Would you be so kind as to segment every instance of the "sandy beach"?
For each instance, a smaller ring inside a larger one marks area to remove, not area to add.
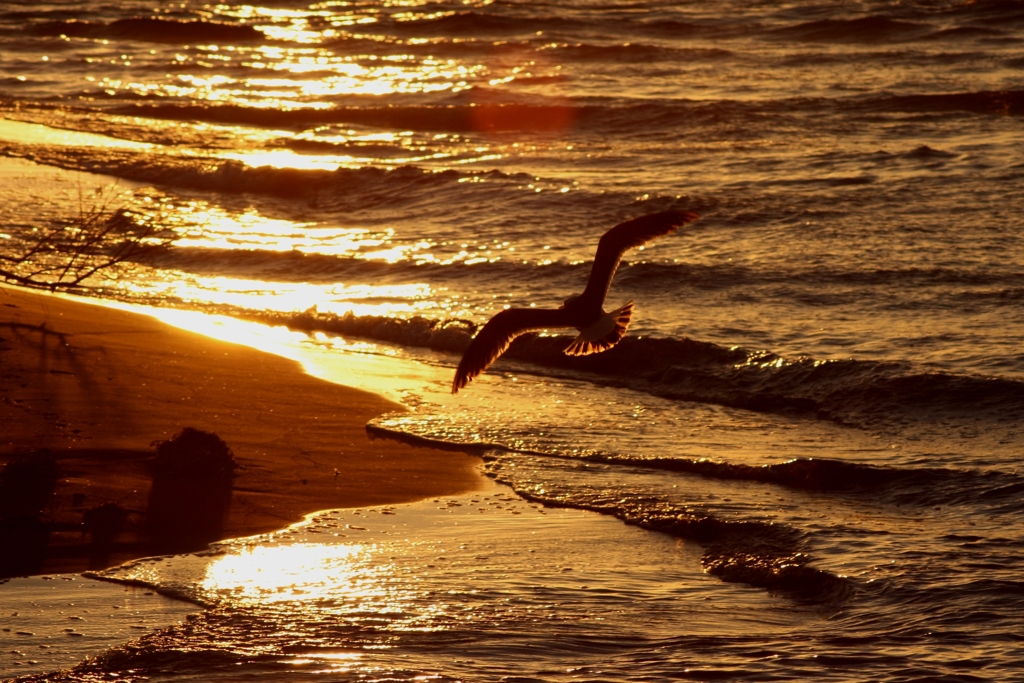
[[[474,457],[367,438],[364,426],[372,417],[404,408],[374,394],[330,383],[307,375],[297,363],[240,345],[222,342],[171,327],[147,316],[17,288],[3,287],[0,294],[0,465],[24,453],[48,448],[60,466],[57,487],[41,516],[53,529],[39,572],[73,572],[107,567],[160,550],[160,539],[147,532],[146,520],[153,479],[154,442],[169,439],[187,427],[217,434],[230,447],[239,466],[221,519],[209,520],[202,540],[242,537],[283,527],[316,510],[406,502],[475,490],[484,482]],[[81,524],[86,511],[113,502],[128,512],[127,521],[110,547],[99,553]]]

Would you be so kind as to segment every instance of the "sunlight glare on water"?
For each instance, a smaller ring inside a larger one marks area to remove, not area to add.
[[[340,167],[356,167],[371,160],[367,157],[358,157],[347,155],[305,155],[296,153],[289,150],[249,150],[251,151],[227,152],[221,154],[221,158],[239,161],[251,167],[293,168],[307,170],[320,170],[333,171]]]
[[[385,598],[389,591],[375,579],[388,570],[386,566],[369,567],[360,561],[370,552],[371,548],[356,544],[327,545],[310,543],[289,545],[260,545],[218,558],[208,566],[205,578],[199,585],[202,590],[216,592],[235,605],[255,605],[300,599],[314,601],[332,597],[340,585],[347,599],[360,601]]]
[[[185,234],[175,242],[177,246],[223,249],[285,251],[293,250],[333,255],[354,255],[366,248],[381,247],[393,233],[393,229],[376,232],[363,228],[342,228],[266,217],[251,209],[241,213],[230,212],[200,200],[192,200],[177,205],[166,211],[163,220]]]
[[[130,81],[108,78],[102,80],[108,95],[116,95],[121,91],[138,95],[176,97],[261,108],[326,110],[332,107],[331,98],[343,96],[381,96],[397,94],[423,94],[446,91],[457,92],[468,87],[469,81],[486,75],[487,67],[482,64],[468,64],[454,59],[420,58],[406,54],[388,55],[338,52],[320,45],[339,35],[338,29],[311,26],[312,21],[328,22],[340,28],[375,22],[374,16],[361,16],[356,12],[338,14],[331,10],[296,10],[247,6],[233,8],[221,5],[216,11],[226,17],[241,19],[275,43],[291,46],[198,45],[177,56],[177,64],[182,67],[213,67],[235,73],[204,76],[187,73],[174,74],[169,82],[162,74],[158,82]],[[243,77],[234,75],[239,67],[256,73]]]
[[[86,132],[60,129],[38,124],[0,118],[0,140],[9,140],[27,144],[42,144],[68,146],[91,146],[111,148],[115,149],[119,148],[143,151],[151,150],[156,146],[152,144],[115,138]]]
[[[321,313],[387,316],[402,315],[415,315],[419,310],[436,309],[438,305],[431,295],[431,288],[428,284],[384,285],[358,284],[354,285],[278,282],[219,276],[201,277],[195,276],[184,279],[121,284],[124,291],[147,298],[156,298],[192,302],[205,302],[212,305],[252,310],[295,312],[313,309]]]

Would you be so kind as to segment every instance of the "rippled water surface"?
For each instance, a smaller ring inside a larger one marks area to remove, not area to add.
[[[1024,416],[1024,253],[1019,214],[1024,202],[1024,4],[1014,0],[899,2],[434,2],[107,3],[88,2],[4,3],[0,16],[0,151],[3,155],[0,256],[23,254],[41,230],[116,211],[123,228],[152,230],[154,249],[88,281],[90,295],[172,309],[193,309],[294,329],[289,348],[314,374],[385,389],[413,410],[371,423],[371,434],[477,450],[500,487],[470,499],[374,511],[331,513],[283,535],[228,543],[210,555],[142,562],[113,572],[209,606],[202,616],[134,642],[65,675],[68,679],[286,677],[329,673],[345,681],[436,677],[442,680],[1011,680],[1023,671],[1021,590]],[[598,236],[622,219],[665,209],[696,211],[701,220],[627,255],[610,292],[608,307],[637,302],[631,333],[613,350],[585,358],[564,357],[569,330],[522,338],[490,370],[452,398],[451,371],[477,326],[505,306],[555,306],[584,287]]]

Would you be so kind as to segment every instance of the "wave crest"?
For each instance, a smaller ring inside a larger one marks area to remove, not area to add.
[[[807,22],[779,29],[774,33],[781,37],[809,42],[888,42],[917,38],[930,32],[928,26],[894,19],[881,15],[849,19],[830,19]]]
[[[39,23],[29,28],[32,33],[43,36],[64,36],[82,38],[131,40],[164,43],[203,43],[248,42],[265,40],[266,36],[262,31],[249,26],[199,20],[182,20],[137,17],[122,19],[107,23],[78,20],[56,21]]]
[[[926,419],[948,413],[993,417],[1024,416],[1024,382],[1009,379],[928,371],[908,362],[853,360],[785,359],[773,353],[719,345],[686,338],[627,337],[609,351],[582,357],[568,357],[563,352],[572,340],[572,335],[543,336],[528,334],[517,338],[503,356],[545,368],[546,374],[583,377],[591,381],[645,392],[671,399],[716,404],[763,412],[799,414],[861,427],[884,422],[897,415]],[[330,315],[307,311],[301,314],[259,313],[258,319],[304,331],[322,331],[462,354],[478,326],[463,320],[398,319],[380,316]]]

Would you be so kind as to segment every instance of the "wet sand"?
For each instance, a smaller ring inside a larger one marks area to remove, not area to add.
[[[51,527],[48,546],[36,570],[42,573],[95,570],[161,551],[161,540],[146,528],[154,473],[154,441],[169,439],[187,426],[216,434],[228,444],[240,466],[221,509],[214,506],[202,529],[195,529],[201,542],[251,535],[284,527],[317,510],[399,503],[475,490],[484,484],[476,457],[368,438],[364,424],[374,416],[404,408],[374,394],[330,383],[305,374],[298,363],[240,345],[218,341],[166,325],[151,317],[4,285],[0,295],[0,466],[19,454],[46,448],[56,457],[60,472],[57,487],[41,516]],[[84,511],[114,502],[129,513],[113,544],[101,549],[82,528]],[[183,490],[179,501],[187,508],[202,505]]]

